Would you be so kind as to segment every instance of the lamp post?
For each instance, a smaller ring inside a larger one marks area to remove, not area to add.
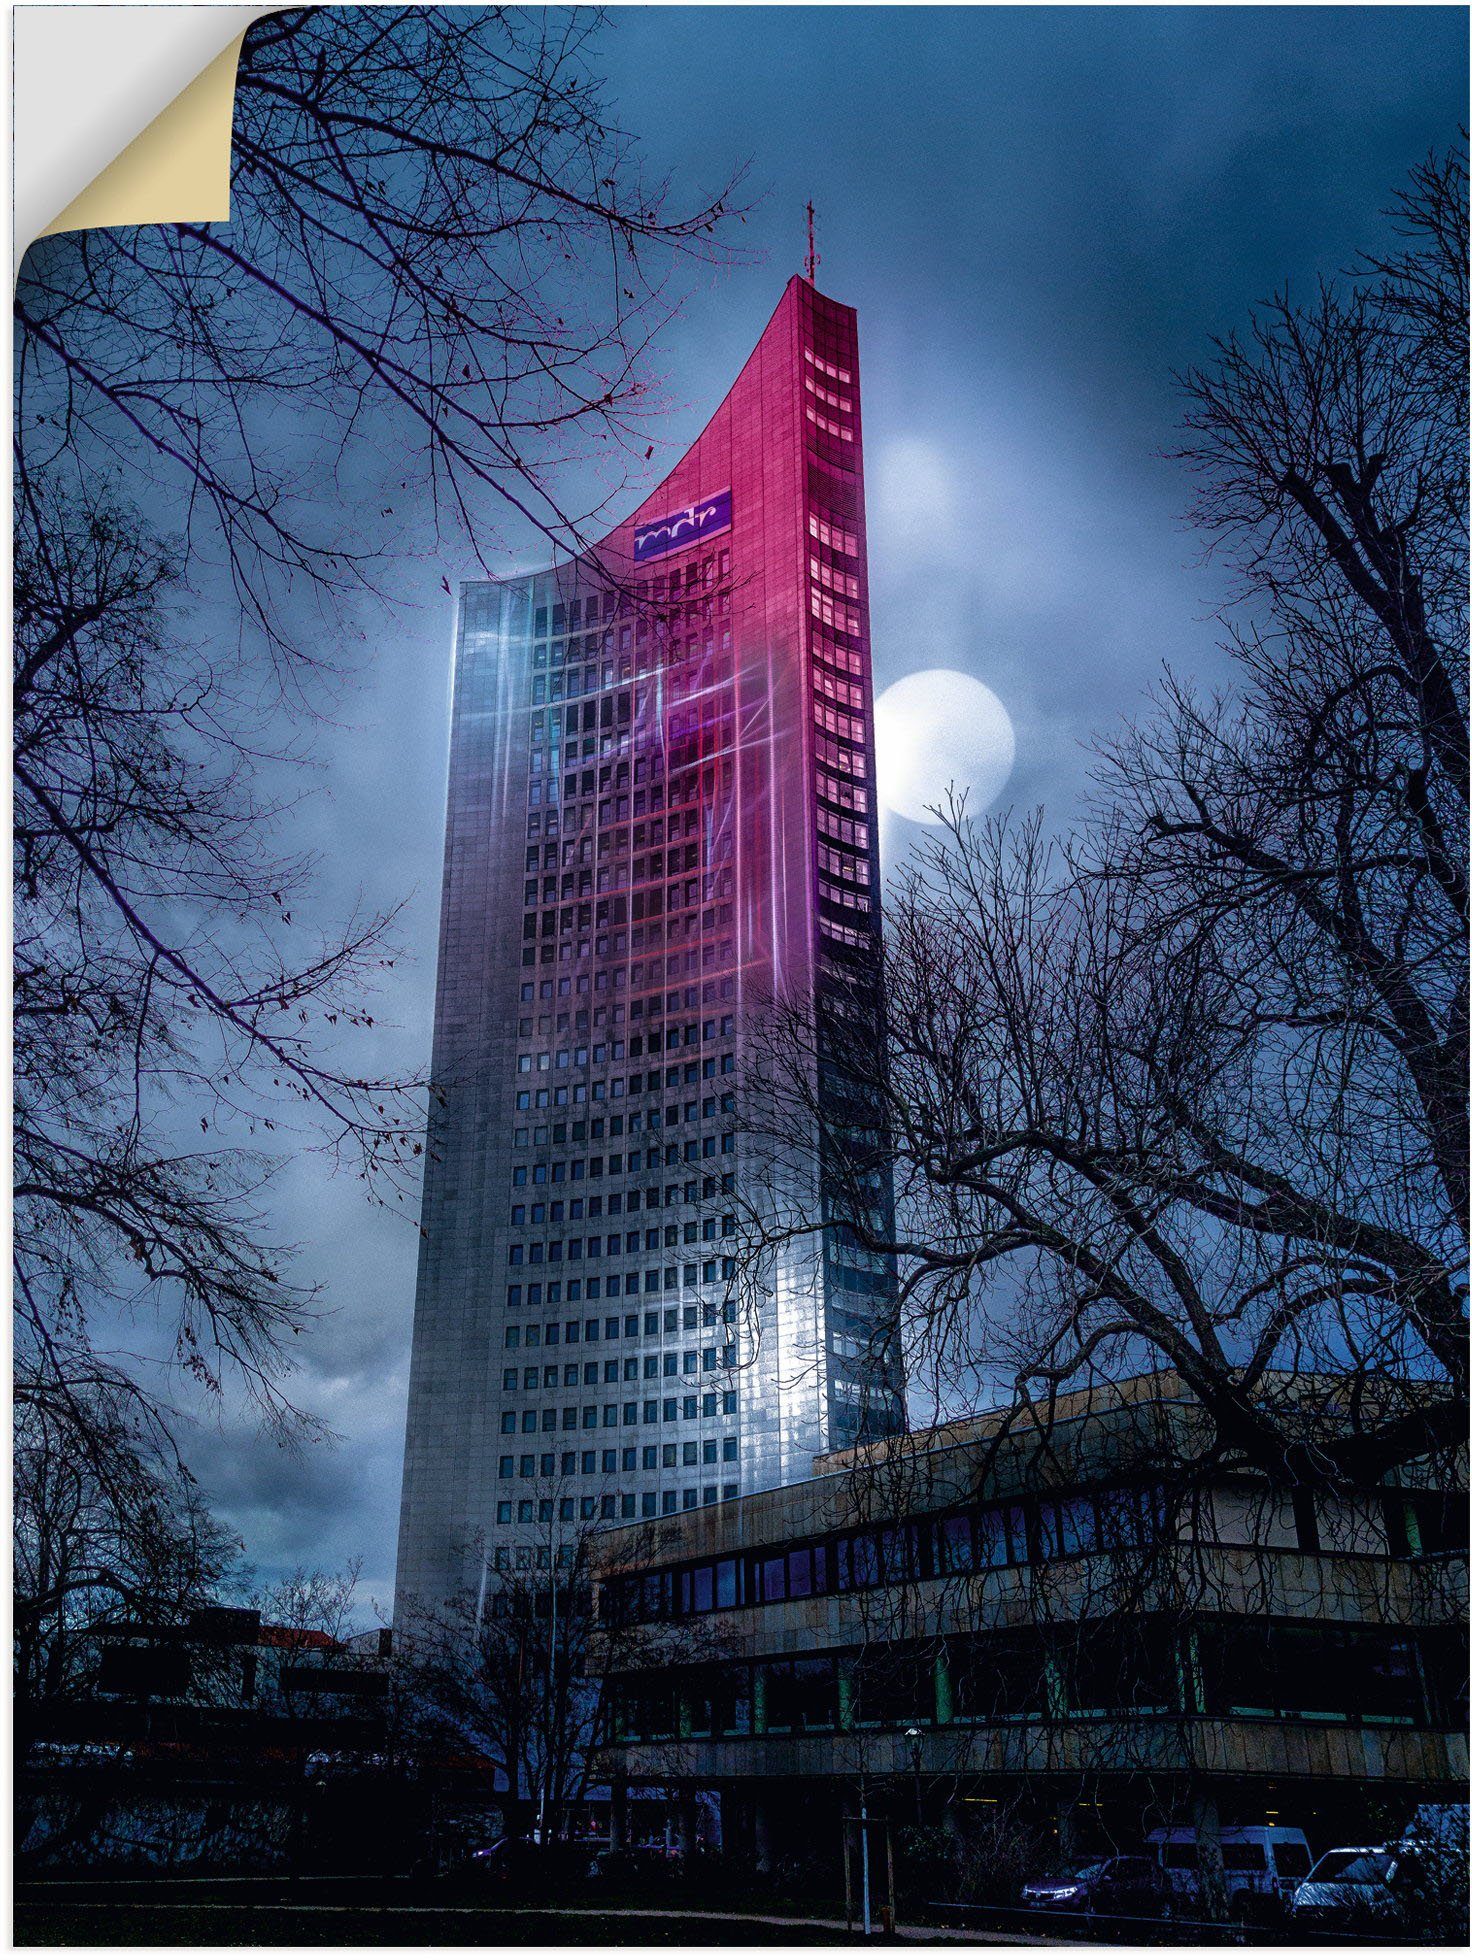
[[[922,1734],[919,1728],[913,1726],[904,1731],[909,1745],[914,1785],[915,1809],[915,1819],[917,1826],[923,1824],[923,1811],[921,1790],[920,1767]]]
[[[866,1787],[861,1782],[860,1811],[862,1914],[864,1938],[868,1939],[872,1933],[871,1885],[867,1798]]]
[[[550,1538],[550,1631],[548,1661],[548,1694],[546,1700],[546,1726],[542,1741],[541,1779],[537,1841],[545,1846],[548,1841],[550,1779],[552,1773],[551,1754],[558,1723],[557,1651],[558,1611],[557,1585],[560,1538],[554,1523]]]

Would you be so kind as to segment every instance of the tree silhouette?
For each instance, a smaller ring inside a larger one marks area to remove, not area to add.
[[[237,78],[230,221],[63,234],[31,247],[16,292],[16,1265],[22,1395],[76,1422],[75,1449],[105,1456],[83,1385],[105,1364],[160,1418],[159,1382],[122,1355],[118,1326],[141,1323],[165,1360],[214,1395],[234,1381],[281,1431],[312,1427],[283,1387],[292,1343],[315,1299],[272,1225],[269,1180],[283,1149],[325,1148],[381,1203],[404,1196],[423,1135],[424,1084],[376,1077],[371,1057],[375,989],[393,962],[391,913],[318,921],[309,861],[292,845],[293,772],[310,763],[318,720],[405,552],[454,546],[483,554],[519,523],[573,549],[591,514],[567,503],[568,463],[604,458],[598,502],[616,493],[619,462],[647,454],[645,347],[675,299],[677,264],[712,253],[724,197],[677,215],[600,105],[585,16],[524,16],[483,9],[291,9],[256,22],[245,37]]]

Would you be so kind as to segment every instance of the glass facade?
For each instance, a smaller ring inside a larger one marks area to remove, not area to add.
[[[687,455],[636,515],[583,559],[522,577],[462,587],[456,661],[433,1075],[399,1550],[399,1597],[436,1601],[490,1570],[547,1565],[584,1523],[656,1517],[808,1476],[813,1454],[903,1426],[893,1264],[838,1225],[771,1256],[755,1298],[736,1299],[736,1238],[743,1205],[818,1200],[826,1171],[821,1143],[784,1152],[780,1180],[758,1179],[743,1084],[773,1000],[808,1017],[825,1098],[859,1138],[869,1120],[862,1076],[844,1058],[880,1054],[879,896],[857,343],[854,315],[794,278],[731,392]],[[893,1201],[881,1175],[868,1200],[883,1222]]]

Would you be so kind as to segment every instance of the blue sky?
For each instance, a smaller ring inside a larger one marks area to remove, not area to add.
[[[817,206],[822,287],[860,310],[876,684],[938,665],[973,671],[1003,698],[1017,728],[1017,761],[1005,799],[1070,820],[1087,781],[1089,735],[1136,711],[1164,659],[1186,673],[1219,678],[1223,579],[1181,521],[1190,486],[1171,456],[1180,409],[1171,371],[1207,357],[1211,337],[1244,325],[1252,302],[1286,282],[1301,291],[1386,239],[1382,206],[1427,148],[1454,140],[1467,96],[1467,16],[1448,8],[613,8],[599,59],[616,116],[686,204],[748,163],[746,244],[759,261],[697,280],[654,355],[671,406],[643,487],[656,483],[718,403],[802,256],[805,201]],[[196,1440],[191,1458],[218,1507],[241,1531],[261,1572],[363,1555],[365,1594],[387,1607],[391,1589],[416,1239],[411,1226],[366,1211],[356,1188],[307,1159],[286,1166],[277,1199],[305,1272],[323,1282],[336,1310],[304,1343],[296,1393],[340,1431],[337,1450],[287,1458],[233,1417]],[[320,793],[301,813],[295,839],[324,852],[323,907],[408,897],[403,961],[384,1018],[382,1066],[422,1067],[428,1057],[447,736],[452,613],[441,587],[475,568],[434,557],[404,567],[404,606],[390,629],[372,621],[373,658],[321,758]]]

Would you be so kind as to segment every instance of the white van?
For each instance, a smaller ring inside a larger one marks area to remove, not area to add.
[[[1230,1825],[1220,1827],[1219,1838],[1227,1909],[1236,1916],[1266,1906],[1287,1906],[1295,1887],[1308,1875],[1313,1861],[1305,1834],[1295,1827]],[[1146,1850],[1159,1861],[1173,1892],[1183,1901],[1199,1902],[1200,1878],[1196,1830],[1186,1827],[1150,1831]]]

